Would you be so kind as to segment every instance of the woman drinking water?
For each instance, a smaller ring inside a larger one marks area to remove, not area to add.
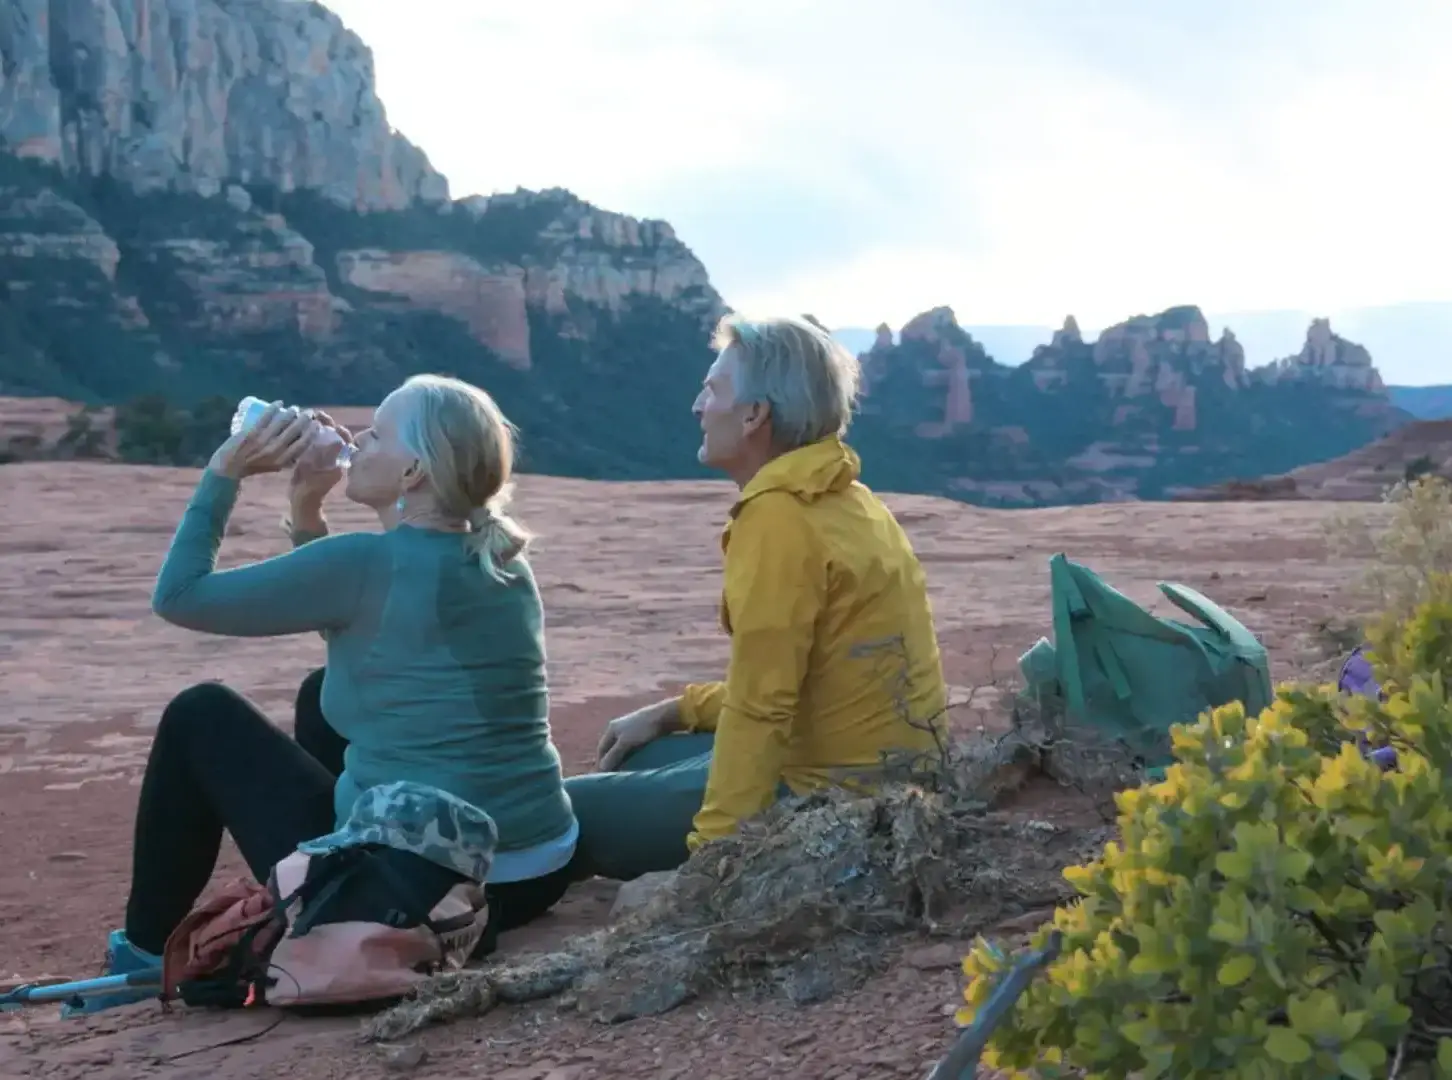
[[[142,781],[125,927],[109,936],[106,967],[113,975],[157,965],[168,936],[193,906],[213,875],[223,831],[229,832],[259,881],[301,842],[327,834],[347,818],[359,793],[376,785],[408,780],[440,789],[486,811],[498,826],[498,844],[486,889],[493,932],[526,922],[552,907],[566,889],[578,832],[548,722],[541,597],[525,554],[529,536],[506,512],[514,457],[513,429],[487,393],[460,380],[418,375],[391,393],[356,439],[326,418],[274,405],[215,451],[182,517],[155,586],[153,610],[174,625],[210,634],[259,637],[321,632],[328,650],[320,700],[327,727],[302,742],[331,743],[332,769],[278,728],[241,694],[216,682],[196,685],[178,695],[163,711]],[[322,500],[346,472],[337,466],[296,470],[291,487],[293,551],[260,562],[218,571],[215,559],[241,486],[249,478],[312,460],[337,433],[351,443],[344,494],[378,513],[384,531],[328,535]],[[87,1012],[148,996],[148,991],[130,991],[86,1002]]]

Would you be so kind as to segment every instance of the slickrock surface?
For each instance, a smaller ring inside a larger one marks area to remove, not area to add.
[[[136,786],[152,727],[169,697],[199,679],[221,678],[244,691],[286,726],[296,685],[324,654],[316,639],[229,640],[168,628],[148,612],[151,583],[196,474],[187,470],[51,462],[0,467],[0,868],[0,980],[94,973],[106,929],[118,923],[125,897]],[[891,497],[929,572],[949,677],[961,690],[1009,675],[1018,654],[1048,629],[1047,557],[1061,549],[1164,614],[1154,582],[1167,578],[1199,588],[1243,619],[1271,648],[1280,679],[1306,673],[1322,659],[1316,635],[1351,568],[1326,561],[1320,526],[1333,508],[1320,503],[1126,504],[1028,511],[988,511],[927,497]],[[727,644],[716,623],[720,524],[732,498],[728,485],[706,483],[617,484],[524,477],[516,504],[521,518],[541,535],[534,557],[547,607],[555,734],[571,772],[589,767],[600,727],[612,715],[722,670]],[[958,949],[914,945],[893,970],[855,995],[806,1009],[711,999],[659,1018],[607,1029],[546,1003],[427,1033],[417,1076],[514,1080],[585,1080],[596,1077],[917,1078],[950,1041]],[[61,1022],[50,1009],[0,1014],[0,1075],[68,1080],[153,1076],[218,1080],[287,1076],[308,1080],[398,1075],[374,1050],[356,1043],[356,1021],[284,1019],[274,1032],[240,1045],[209,1049],[271,1023],[267,1014],[203,1015],[138,1006],[79,1022]],[[224,566],[280,552],[283,480],[249,480],[221,555]],[[505,943],[510,950],[546,942],[605,919],[614,889],[591,882],[550,917]],[[1083,814],[1072,793],[1038,787],[1022,796],[1036,816]],[[342,504],[331,512],[335,527],[368,527],[358,509]],[[965,727],[981,720],[967,709],[956,718]]]

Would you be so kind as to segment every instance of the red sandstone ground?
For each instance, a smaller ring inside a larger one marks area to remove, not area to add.
[[[228,640],[167,628],[147,610],[151,584],[195,472],[71,462],[0,467],[0,775],[0,980],[94,973],[105,929],[117,924],[125,894],[136,785],[153,724],[168,697],[192,682],[218,677],[245,691],[285,725],[296,683],[323,658],[316,639]],[[1333,613],[1349,567],[1327,561],[1320,527],[1333,508],[1321,503],[1141,504],[996,513],[921,496],[891,498],[929,573],[950,680],[965,689],[1009,672],[1018,653],[1047,631],[1047,557],[1058,550],[1090,565],[1135,598],[1167,613],[1153,583],[1168,578],[1198,587],[1242,618],[1272,649],[1278,678],[1305,674],[1323,656],[1315,627]],[[613,484],[525,477],[518,501],[519,516],[542,535],[534,557],[547,604],[555,734],[570,771],[588,768],[600,726],[612,715],[721,670],[727,646],[716,624],[718,528],[732,496],[725,484]],[[809,1009],[712,999],[669,1015],[609,1029],[545,1006],[511,1010],[426,1034],[420,1077],[549,1080],[628,1077],[815,1078],[920,1077],[953,1036],[945,1008],[958,992],[951,950],[918,950],[856,995]],[[287,1020],[256,1042],[208,1050],[269,1023],[267,1015],[163,1015],[141,1005],[83,1022],[60,1022],[47,1010],[0,1014],[0,1075],[73,1080],[80,1077],[338,1078],[387,1075],[376,1050],[356,1044],[356,1022]],[[281,480],[265,478],[248,483],[222,554],[224,565],[281,552]],[[602,921],[613,891],[595,883],[505,947],[519,949]],[[1082,811],[1064,792],[1039,789],[1028,794],[1038,815]],[[345,506],[334,510],[335,527],[368,527],[364,516]]]

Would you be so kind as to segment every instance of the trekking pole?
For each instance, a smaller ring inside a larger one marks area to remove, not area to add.
[[[159,968],[150,968],[136,972],[68,982],[40,984],[25,984],[0,994],[0,1009],[28,1005],[66,1003],[116,991],[141,987],[155,987],[159,991],[163,975]]]
[[[929,1075],[928,1080],[972,1080],[982,1053],[993,1031],[1040,971],[1056,959],[1062,946],[1062,933],[1055,928],[1042,948],[1022,956],[996,985],[988,999],[978,1011],[972,1024],[961,1032],[955,1044]]]

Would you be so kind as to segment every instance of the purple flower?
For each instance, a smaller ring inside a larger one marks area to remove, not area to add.
[[[1358,646],[1343,663],[1338,682],[1338,689],[1346,693],[1350,693],[1378,699],[1382,696],[1380,687],[1375,679],[1372,667],[1364,652],[1364,646]]]

